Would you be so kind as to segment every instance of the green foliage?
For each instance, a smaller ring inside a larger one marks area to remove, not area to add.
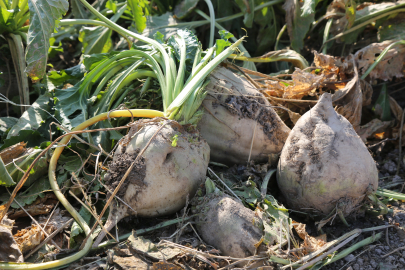
[[[0,158],[0,185],[8,187],[8,186],[15,185],[15,183],[12,178],[9,174],[3,161],[1,157]]]
[[[178,134],[175,135],[171,138],[172,144],[171,143],[172,147],[176,147],[177,145],[178,138]]]
[[[197,0],[183,0],[175,7],[174,12],[174,16],[179,19],[183,19],[187,17],[194,9],[197,5],[199,1]]]
[[[389,94],[388,93],[386,84],[384,84],[381,89],[379,96],[373,108],[374,111],[379,118],[383,121],[390,121],[391,119],[391,110],[389,98]]]
[[[71,230],[70,236],[70,240],[69,238],[70,243],[70,247],[73,248],[77,246],[78,245],[78,241],[77,238],[80,234],[84,233],[83,229],[80,226],[76,221],[74,221],[71,227],[70,232]],[[89,224],[92,217],[91,213],[83,206],[80,207],[79,213],[86,223]]]
[[[26,56],[27,67],[26,71],[33,81],[38,81],[45,75],[47,62],[47,57],[50,46],[49,40],[51,35],[54,31],[56,25],[60,18],[67,12],[69,5],[67,0],[29,0],[28,2],[30,13],[30,24],[27,41]]]
[[[243,21],[245,26],[249,28],[251,28],[253,25],[254,15],[255,15],[254,11],[255,5],[255,1],[249,1],[239,0],[235,0],[240,9],[244,14],[244,18]]]
[[[144,0],[128,0],[127,2],[129,11],[136,28],[138,32],[142,33],[143,31],[146,27],[146,20],[145,13],[148,14],[148,11],[144,12],[147,2]]]
[[[221,39],[217,39],[216,42],[216,55],[220,54],[224,49],[232,44],[229,40],[231,38],[235,36],[229,32],[224,30],[220,30],[219,33],[221,37]]]

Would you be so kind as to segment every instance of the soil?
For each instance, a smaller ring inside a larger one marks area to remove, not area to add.
[[[104,179],[106,184],[110,190],[115,190],[121,180],[130,166],[134,162],[140,151],[138,148],[134,153],[129,154],[125,153],[125,148],[123,154],[119,154],[115,155],[114,160],[108,163],[109,170],[107,174]],[[126,179],[117,193],[117,197],[123,198],[127,190],[127,186],[131,183],[138,186],[143,187],[146,185],[143,181],[146,175],[146,166],[144,157],[140,157],[138,161],[134,165],[131,171]]]
[[[256,94],[258,95],[253,97],[245,96],[230,96],[226,98],[224,103],[221,103],[228,111],[235,115],[245,118],[256,120],[263,128],[264,133],[268,136],[269,139],[272,139],[274,132],[272,132],[278,128],[277,121],[274,120],[276,112],[265,106],[265,101],[261,94]]]

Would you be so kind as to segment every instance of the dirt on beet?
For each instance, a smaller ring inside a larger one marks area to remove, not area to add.
[[[140,151],[139,147],[134,153],[129,154],[125,153],[125,149],[123,149],[122,154],[115,155],[114,160],[108,163],[109,170],[104,179],[107,187],[112,191],[117,187],[122,179],[129,168],[134,162],[138,155]],[[146,186],[146,183],[143,181],[146,175],[146,166],[144,157],[141,156],[135,163],[132,169],[118,191],[117,194],[118,197],[123,198],[126,192],[128,185],[131,184],[135,185],[141,188]],[[136,200],[136,196],[134,199]]]

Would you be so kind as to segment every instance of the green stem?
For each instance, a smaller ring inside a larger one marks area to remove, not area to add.
[[[0,0],[0,8],[7,10],[8,10],[8,8],[6,4],[3,0]]]
[[[393,14],[405,11],[405,9],[399,9],[389,12],[387,12],[378,16],[376,16],[372,18],[349,29],[339,34],[332,38],[331,38],[324,42],[323,46],[327,43],[333,40],[335,40],[341,37],[357,30],[377,20],[387,16]]]
[[[277,51],[278,49],[278,45],[281,38],[287,28],[287,27],[286,23],[281,29],[278,35],[277,36],[275,45],[275,49],[273,50]]]
[[[17,76],[19,89],[20,99],[20,103],[24,105],[30,105],[29,98],[29,87],[28,78],[25,73],[25,60],[24,49],[22,41],[21,36],[10,33],[9,35],[12,39],[8,38],[8,41],[10,45],[10,49],[12,56],[13,61]],[[21,105],[21,112],[23,113],[27,108]]]
[[[163,46],[158,42],[154,40],[144,36],[137,34],[126,29],[122,27],[111,21],[100,13],[95,9],[85,0],[80,0],[85,7],[99,19],[104,22],[111,27],[117,32],[124,34],[122,35],[127,35],[146,43],[150,44],[156,48],[162,55],[164,59],[165,67],[164,66],[165,72],[166,82],[165,89],[161,85],[163,92],[167,92],[173,90],[173,84],[174,78],[172,75],[170,68],[168,64],[170,60],[168,55]]]
[[[328,39],[330,30],[333,22],[333,18],[332,18],[328,20],[325,27],[323,38],[323,44],[324,42],[324,45],[327,40]],[[328,47],[324,46],[322,52],[323,54],[327,54],[327,48]]]
[[[257,71],[256,67],[253,62],[251,64],[248,62],[244,61],[244,67],[254,71]],[[244,55],[247,57],[251,57],[249,53],[245,48],[242,43],[238,46],[238,47],[243,54]],[[210,20],[210,17],[200,10],[196,8],[195,12],[204,18],[208,20]],[[217,22],[215,22],[215,26],[220,30],[225,30],[225,31],[227,30],[223,27]],[[234,36],[230,38],[233,42],[237,42],[237,38],[234,37]]]
[[[17,8],[18,6],[18,4],[19,0],[12,0],[11,9],[13,10]]]
[[[211,0],[205,0],[205,1],[207,5],[209,10],[210,16],[209,21],[210,19],[210,35],[209,44],[209,48],[213,47],[214,43],[214,39],[215,25],[215,14],[213,6]]]
[[[19,7],[20,7],[20,11],[17,14],[15,18],[14,18],[16,22],[19,22],[21,17],[29,10],[28,4],[28,0],[23,0],[23,1]]]
[[[367,70],[362,76],[361,79],[365,79],[369,74],[376,66],[385,56],[390,49],[394,46],[399,44],[404,45],[405,45],[405,40],[401,40],[393,43],[386,47],[383,51],[374,62]]]
[[[382,237],[382,233],[378,233],[378,234],[371,236],[363,240],[344,250],[335,255],[333,258],[323,264],[323,266],[330,264],[347,256],[352,253],[356,250],[362,247],[370,244],[378,240]]]
[[[405,194],[397,192],[396,192],[389,190],[380,188],[379,187],[375,193],[375,194],[379,196],[391,198],[399,200],[405,200]]]

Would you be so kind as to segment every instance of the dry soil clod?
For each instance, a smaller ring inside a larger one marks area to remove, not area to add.
[[[316,213],[323,217],[337,210],[341,211],[346,217],[360,206],[370,188],[375,191],[378,185],[378,174],[375,162],[366,147],[349,122],[342,116],[335,112],[331,100],[331,94],[325,93],[314,107],[300,118],[292,130],[283,149],[278,166],[278,172],[277,179],[280,189],[285,197],[289,207],[299,211]]]
[[[116,201],[111,203],[105,229],[110,230],[122,218],[132,215],[143,217],[153,217],[173,213],[185,206],[187,195],[191,199],[194,195],[199,185],[203,183],[208,165],[210,149],[206,141],[201,138],[196,130],[191,127],[184,127],[173,121],[160,130],[125,181],[117,195],[136,211],[136,214],[127,206]],[[162,121],[139,120],[131,129],[127,136],[121,141],[115,153],[114,158],[109,167],[109,171],[105,178],[105,182],[112,192],[140,151],[160,127]],[[102,231],[93,246],[99,244],[106,234]]]

